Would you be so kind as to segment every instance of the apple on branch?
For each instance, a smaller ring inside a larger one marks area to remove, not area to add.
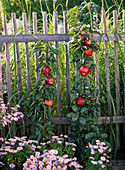
[[[53,104],[53,100],[51,99],[52,100],[46,99],[45,98],[44,104],[49,107],[51,107]]]
[[[79,97],[76,101],[77,104],[81,106],[84,106],[85,104],[83,101],[86,99],[82,97]]]
[[[89,72],[89,67],[87,66],[81,66],[79,70],[79,71],[81,75],[86,76]]]
[[[43,69],[43,73],[45,74],[49,74],[50,72],[50,68],[48,66],[44,66]]]
[[[54,81],[54,79],[50,77],[46,77],[45,80],[46,84],[52,85]]]

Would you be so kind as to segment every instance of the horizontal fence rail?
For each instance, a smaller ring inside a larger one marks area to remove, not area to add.
[[[32,34],[34,35],[28,34],[22,34],[20,35],[0,35],[0,43],[11,43],[16,42],[14,43],[23,42],[37,42],[41,40],[46,41],[69,41],[70,39],[70,35],[66,34]]]

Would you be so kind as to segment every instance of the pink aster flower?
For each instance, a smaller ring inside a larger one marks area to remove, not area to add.
[[[10,168],[14,168],[15,166],[15,164],[10,164],[9,166]]]
[[[99,163],[96,161],[91,161],[91,163],[96,165],[97,164]]]
[[[105,165],[101,165],[102,168],[105,168]]]
[[[100,160],[101,159],[103,161],[107,160],[104,158],[106,157],[101,156]]]

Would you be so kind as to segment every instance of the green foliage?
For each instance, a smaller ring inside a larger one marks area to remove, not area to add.
[[[93,14],[97,12],[99,9],[99,7],[93,3],[82,3],[82,5],[78,7],[78,6],[75,7],[69,10],[68,15],[68,21],[70,24],[70,31],[72,34],[71,45],[70,45],[73,57],[73,63],[75,64],[77,72],[76,76],[74,76],[74,84],[72,87],[72,112],[67,115],[67,116],[71,117],[73,121],[72,126],[72,131],[70,134],[72,141],[77,143],[78,145],[78,151],[80,151],[80,155],[82,159],[85,155],[84,148],[85,150],[85,143],[89,141],[93,142],[98,139],[102,141],[106,139],[108,137],[101,126],[102,125],[90,125],[90,123],[92,124],[94,120],[98,120],[98,110],[100,106],[97,102],[98,94],[99,90],[92,84],[87,82],[91,82],[91,79],[96,66],[96,65],[92,63],[94,62],[93,57],[92,55],[88,55],[86,54],[86,50],[91,49],[96,52],[100,49],[99,48],[93,40],[90,45],[86,45],[85,43],[85,39],[89,40],[90,38],[88,33],[93,33],[93,30],[95,30],[95,26],[93,18]],[[91,72],[87,75],[82,75],[78,73],[81,66],[88,66],[90,71]],[[84,105],[78,103],[79,98],[84,98]]]

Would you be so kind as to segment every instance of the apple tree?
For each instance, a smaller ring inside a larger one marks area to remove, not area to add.
[[[91,143],[94,143],[96,139],[104,140],[107,136],[107,135],[99,124],[98,125],[94,125],[92,124],[94,120],[98,120],[98,110],[100,106],[97,102],[97,99],[99,90],[93,84],[94,71],[96,66],[94,63],[93,52],[98,52],[96,51],[100,50],[98,45],[90,38],[91,33],[93,33],[95,29],[95,20],[94,16],[100,8],[92,2],[88,3],[84,2],[79,7],[77,6],[69,10],[68,15],[68,20],[70,27],[70,33],[72,34],[72,38],[70,42],[71,49],[70,50],[72,54],[73,58],[73,62],[75,66],[76,74],[74,77],[74,84],[71,89],[72,103],[72,112],[68,113],[68,117],[71,117],[73,122],[72,125],[72,131],[70,134],[71,141],[77,143],[79,153],[82,158],[85,156],[85,146],[88,141],[91,141]]]

